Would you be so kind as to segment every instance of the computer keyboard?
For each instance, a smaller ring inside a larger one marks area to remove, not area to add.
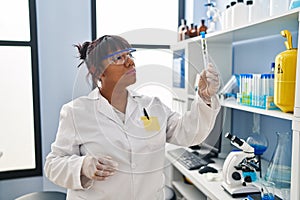
[[[186,168],[189,170],[193,170],[198,169],[202,166],[204,166],[210,163],[209,161],[205,160],[191,152],[186,150],[183,148],[179,148],[177,149],[176,149],[168,151],[168,153],[180,163]]]

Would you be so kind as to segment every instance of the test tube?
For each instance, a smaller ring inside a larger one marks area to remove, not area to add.
[[[209,59],[208,58],[207,43],[205,37],[205,32],[200,32],[201,36],[201,41],[202,53],[203,59],[204,69],[207,67]]]
[[[269,79],[269,96],[274,96],[274,74],[269,74],[270,78]]]

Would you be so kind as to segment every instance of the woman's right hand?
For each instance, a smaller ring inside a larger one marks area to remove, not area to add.
[[[83,161],[83,162],[81,170],[81,175],[83,175],[90,179],[100,181],[105,180],[114,174],[117,168],[118,164],[117,162],[113,161],[111,157],[107,156],[105,156],[101,158],[97,158],[90,156],[86,156]]]

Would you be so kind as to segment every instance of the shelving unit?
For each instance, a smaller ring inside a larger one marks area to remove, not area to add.
[[[224,83],[228,81],[232,74],[232,53],[233,43],[246,41],[249,42],[254,39],[262,39],[266,37],[278,36],[281,30],[287,29],[293,33],[299,33],[299,18],[300,9],[293,9],[281,15],[269,17],[263,20],[253,23],[223,31],[214,32],[206,35],[209,55],[213,58],[214,63],[220,72]],[[271,117],[290,121],[292,122],[293,138],[292,154],[291,191],[290,199],[300,199],[300,154],[299,156],[300,148],[300,65],[298,60],[297,66],[295,100],[295,105],[294,114],[284,113],[278,110],[266,110],[237,104],[237,103],[229,101],[222,101],[221,104],[224,107],[242,111],[264,115]],[[201,39],[200,37],[196,37],[171,45],[171,50],[175,52],[183,49],[185,53],[185,80],[187,84],[185,88],[174,88],[177,97],[186,102],[185,109],[189,109],[189,104],[194,96],[194,85],[196,74],[202,70],[203,63],[200,43]],[[296,47],[300,49],[300,43],[299,34]],[[208,191],[204,188],[196,187],[202,191]],[[298,50],[298,58],[300,58],[300,54]],[[227,118],[227,123],[231,121]],[[231,126],[227,124],[227,127]]]
[[[234,109],[246,111],[248,112],[260,114],[269,116],[281,119],[289,120],[293,120],[293,114],[289,113],[284,113],[278,110],[267,110],[253,107],[249,106],[241,105],[235,102],[231,101],[223,101],[222,100],[221,105],[228,108],[232,108]]]
[[[177,191],[181,194],[187,199],[192,200],[206,200],[206,196],[198,190],[195,186],[191,185],[189,185],[185,183],[178,181],[173,181],[172,184]]]

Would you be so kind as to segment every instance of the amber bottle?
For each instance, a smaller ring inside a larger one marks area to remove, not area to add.
[[[189,37],[191,38],[197,36],[197,29],[196,31],[195,27],[193,23],[191,23],[189,31]]]
[[[205,21],[203,18],[201,21],[201,25],[198,30],[199,35],[202,31],[203,32],[207,33],[207,26],[205,25]]]

